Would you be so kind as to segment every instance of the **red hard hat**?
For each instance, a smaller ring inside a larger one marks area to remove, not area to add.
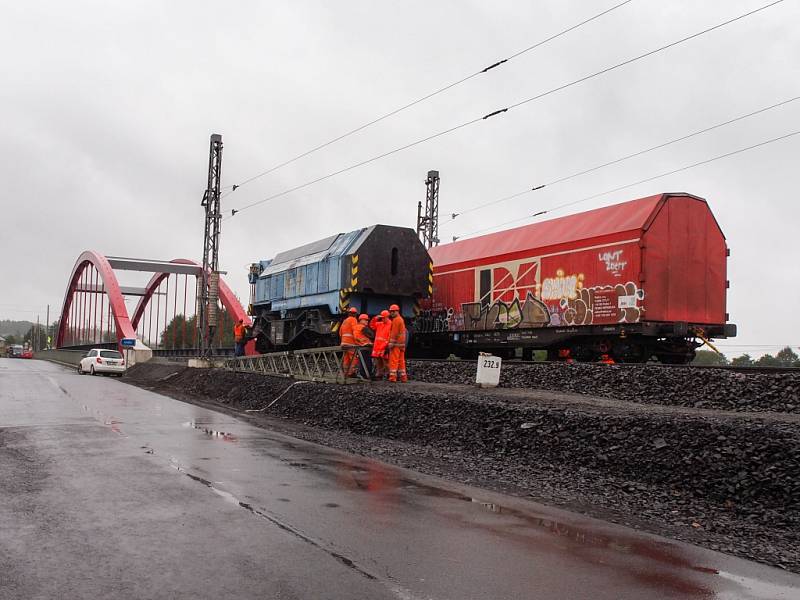
[[[389,311],[387,310],[382,310],[380,314],[381,316],[385,318],[385,317],[389,316]]]
[[[369,320],[369,315],[365,314],[361,314],[358,318],[360,320]]]
[[[349,313],[353,314],[357,314],[358,312],[358,310],[354,307],[350,307],[348,311]]]
[[[397,304],[393,304],[389,307],[389,311],[399,311],[400,309],[398,305]]]

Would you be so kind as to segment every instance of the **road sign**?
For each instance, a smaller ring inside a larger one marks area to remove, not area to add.
[[[120,343],[122,347],[134,347],[136,344],[136,339],[128,338],[123,338]]]

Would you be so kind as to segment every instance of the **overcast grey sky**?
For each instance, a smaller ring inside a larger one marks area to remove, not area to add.
[[[0,318],[35,319],[47,303],[60,308],[68,275],[80,251],[91,248],[110,255],[200,259],[202,241],[201,195],[205,186],[209,133],[220,132],[224,141],[223,184],[237,183],[404,103],[473,72],[612,5],[619,0],[337,2],[83,1],[1,1],[0,27],[2,224],[0,228]],[[800,1],[787,0],[777,6],[649,58],[464,129],[246,211],[224,222],[221,261],[228,283],[247,301],[246,266],[290,247],[377,222],[413,226],[428,169],[441,172],[442,239],[494,225],[800,129],[800,101],[673,146],[445,223],[445,216],[800,94]],[[630,4],[467,83],[237,190],[224,200],[227,211],[562,84],[760,6],[769,0],[669,1],[633,0]],[[729,355],[800,343],[800,318],[794,313],[800,293],[797,242],[800,208],[794,183],[800,161],[800,135],[785,141],[593,200],[555,216],[666,191],[686,191],[707,198],[731,245],[729,311],[741,336],[724,344]]]

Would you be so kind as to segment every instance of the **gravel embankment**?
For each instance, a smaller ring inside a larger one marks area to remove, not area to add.
[[[767,419],[746,413],[733,417],[692,409],[667,413],[643,410],[609,411],[588,404],[570,407],[542,402],[505,402],[498,394],[465,386],[462,391],[433,391],[406,386],[370,385],[341,386],[305,383],[292,387],[267,412],[269,425],[306,439],[464,482],[536,499],[800,572],[800,426],[795,422]],[[157,365],[133,367],[127,381],[187,400],[209,401],[236,412],[266,406],[292,383],[286,379]]]
[[[607,397],[632,402],[753,412],[762,411],[800,413],[800,373],[767,374],[759,373],[746,374],[718,369],[673,368],[654,365],[626,366],[544,363],[508,363],[503,365],[500,386],[511,388],[530,388]],[[434,362],[409,361],[409,372],[413,378],[433,383],[473,384],[475,379],[475,361]]]

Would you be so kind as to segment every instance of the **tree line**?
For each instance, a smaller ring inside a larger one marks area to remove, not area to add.
[[[723,354],[708,350],[701,350],[697,351],[696,356],[692,364],[697,365],[723,366],[728,365],[740,367],[757,366],[774,367],[796,367],[800,368],[800,357],[791,347],[787,346],[776,353],[775,355],[767,354],[755,359],[746,353],[736,357],[729,359]]]

